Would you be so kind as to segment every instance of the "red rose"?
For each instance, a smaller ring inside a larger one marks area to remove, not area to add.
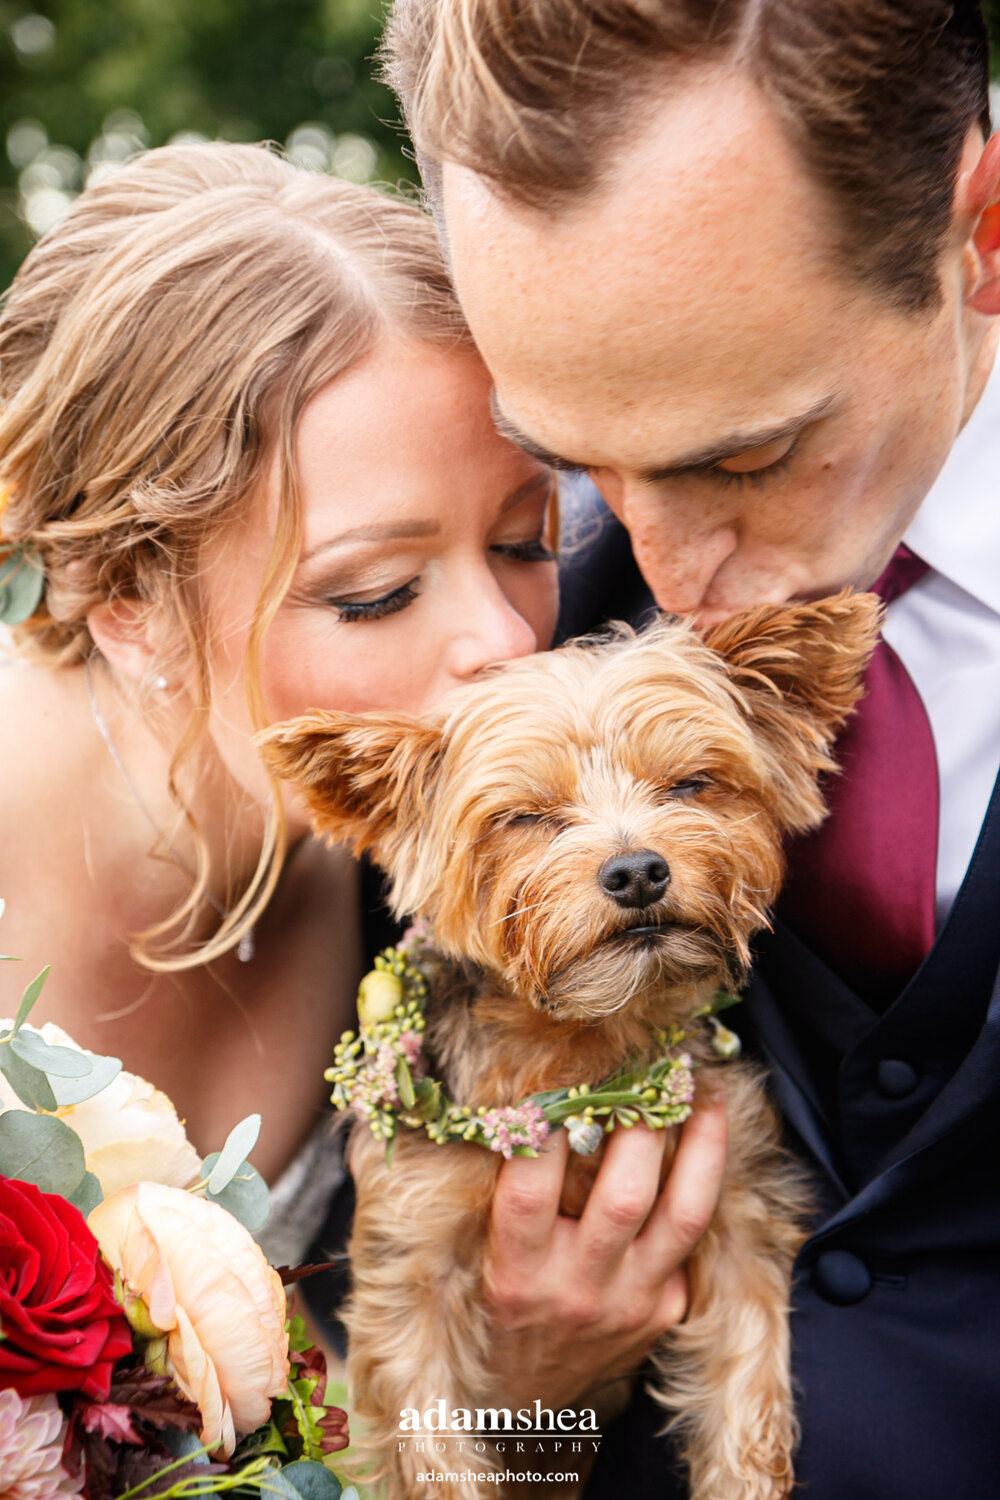
[[[107,1398],[113,1363],[132,1351],[130,1329],[114,1296],[112,1274],[100,1256],[97,1242],[79,1211],[58,1195],[43,1193],[33,1185],[0,1176],[0,1388],[12,1387],[22,1396],[77,1389],[95,1401]]]

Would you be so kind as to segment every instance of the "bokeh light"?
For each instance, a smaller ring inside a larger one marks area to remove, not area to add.
[[[240,7],[195,0],[8,0],[0,9],[0,279],[1,290],[34,239],[58,225],[83,187],[107,178],[144,148],[169,143],[220,139],[273,141],[308,170],[336,175],[354,182],[416,180],[392,97],[372,75],[381,17],[367,0],[241,0]]]

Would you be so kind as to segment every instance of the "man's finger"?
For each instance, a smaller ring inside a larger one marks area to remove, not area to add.
[[[665,1141],[663,1133],[638,1126],[630,1130],[617,1127],[608,1138],[605,1153],[581,1218],[577,1242],[580,1267],[589,1280],[602,1283],[618,1267],[626,1251],[641,1229],[657,1199]]]
[[[727,1132],[725,1099],[721,1096],[699,1103],[682,1128],[677,1150],[665,1184],[648,1222],[636,1242],[637,1270],[641,1269],[650,1284],[666,1279],[684,1262],[707,1228],[716,1209],[726,1162]]]
[[[514,1263],[522,1270],[535,1265],[544,1257],[558,1213],[569,1150],[567,1133],[561,1129],[552,1133],[536,1158],[514,1157],[503,1164],[498,1175],[492,1206],[491,1237],[493,1257],[502,1256],[505,1262]]]

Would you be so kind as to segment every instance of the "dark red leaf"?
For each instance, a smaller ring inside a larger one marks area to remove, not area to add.
[[[337,1262],[332,1261],[321,1263],[296,1266],[283,1266],[275,1268],[283,1286],[289,1286],[309,1277],[336,1268]]]

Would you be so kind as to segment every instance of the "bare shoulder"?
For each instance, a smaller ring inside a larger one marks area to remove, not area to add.
[[[0,658],[0,763],[4,768],[4,777],[0,781],[0,798],[18,797],[21,788],[30,786],[58,791],[59,780],[65,780],[66,770],[73,764],[85,721],[81,672],[75,669],[49,669]]]

